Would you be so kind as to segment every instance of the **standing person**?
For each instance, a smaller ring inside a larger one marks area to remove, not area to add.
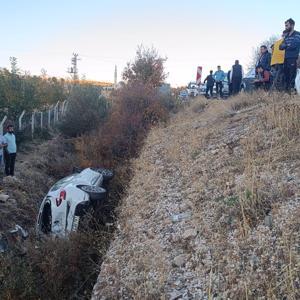
[[[295,81],[297,70],[297,60],[299,55],[300,47],[300,33],[294,30],[295,22],[294,20],[290,18],[285,23],[285,31],[287,32],[282,43],[280,44],[279,49],[281,50],[285,50],[284,67],[283,66],[284,78],[284,83],[286,92],[291,93],[291,91],[295,86]]]
[[[7,146],[5,138],[0,134],[0,167],[2,166],[3,156],[3,149],[6,145]]]
[[[16,155],[17,149],[16,142],[16,138],[14,134],[14,129],[13,125],[8,125],[7,128],[7,132],[4,136],[5,142],[7,145],[4,152],[5,152],[4,159],[5,157],[5,172],[7,176],[14,176],[14,172]]]
[[[244,75],[243,69],[241,65],[239,64],[239,60],[236,60],[234,65],[232,67],[230,75],[230,80],[232,84],[232,94],[235,95],[239,93],[241,88],[242,79]]]
[[[209,91],[210,95],[210,98],[214,97],[213,96],[213,88],[215,81],[213,74],[213,71],[211,70],[209,75],[205,78],[204,83],[207,82],[206,87],[206,95],[205,93],[206,98],[209,98],[208,93]]]
[[[283,70],[284,68],[284,64],[285,50],[280,50],[279,48],[284,39],[286,32],[287,31],[283,31],[281,39],[275,42],[272,46],[271,69],[273,76],[274,80],[273,81],[273,88],[278,91],[282,91],[284,86],[284,74]]]
[[[231,74],[231,70],[229,70],[227,74],[228,85],[229,91],[229,95],[227,96],[231,96],[232,94],[232,89]]]
[[[258,65],[256,68],[256,71],[259,76],[260,79],[256,79],[254,82],[256,90],[257,89],[263,89],[266,91],[268,91],[270,89],[271,85],[271,72],[268,70],[264,70],[262,65]]]
[[[260,48],[260,53],[256,67],[258,66],[258,65],[263,67],[264,70],[270,70],[271,59],[271,55],[268,50],[266,45],[262,45]]]
[[[219,94],[222,99],[223,97],[223,82],[225,78],[225,74],[224,71],[221,70],[221,66],[217,66],[217,70],[214,75],[214,77],[216,84],[216,92],[218,96]]]

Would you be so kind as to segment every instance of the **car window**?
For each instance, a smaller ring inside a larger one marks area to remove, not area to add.
[[[53,186],[50,191],[52,192],[57,190],[61,187],[72,181],[73,179],[76,175],[71,175],[69,176],[64,178],[60,180],[56,183]]]

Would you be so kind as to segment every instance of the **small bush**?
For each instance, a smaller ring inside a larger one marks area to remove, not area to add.
[[[207,107],[208,103],[208,101],[203,99],[196,99],[196,100],[192,102],[191,108],[193,112],[198,113],[202,112]]]
[[[70,97],[68,104],[66,115],[63,120],[60,126],[61,132],[67,136],[75,137],[80,135],[86,132],[94,129],[98,127],[105,119],[107,115],[109,105],[107,101],[104,96],[102,96],[100,91],[98,87],[90,86],[75,86],[72,91]]]

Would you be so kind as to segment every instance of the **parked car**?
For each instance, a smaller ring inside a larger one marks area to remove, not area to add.
[[[250,92],[254,90],[254,81],[256,77],[255,68],[252,68],[244,77],[242,80],[241,89],[242,91],[246,92]]]
[[[36,232],[38,236],[45,235],[49,235],[61,237],[67,236],[70,232],[78,230],[79,226],[87,212],[93,207],[96,207],[103,202],[105,202],[107,191],[104,187],[113,177],[113,173],[111,170],[100,168],[96,169],[92,168],[87,168],[83,170],[77,169],[75,173],[58,181],[58,182],[53,185],[41,203],[37,219],[36,228]]]
[[[199,95],[199,86],[194,82],[190,82],[187,87],[187,90],[186,88],[189,97],[195,97]]]
[[[181,91],[180,91],[179,95],[179,99],[182,101],[187,101],[189,97],[188,94],[187,90],[183,90]]]

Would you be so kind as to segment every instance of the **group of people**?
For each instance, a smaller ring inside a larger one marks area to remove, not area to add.
[[[216,93],[218,97],[223,98],[223,83],[226,77],[226,73],[221,69],[221,66],[217,66],[217,70],[214,74],[212,70],[211,70],[209,75],[205,78],[204,83],[206,83],[206,92],[205,96],[208,98],[212,98],[213,96],[213,89],[215,84],[216,86]],[[227,73],[228,87],[229,89],[228,94],[231,95],[235,95],[239,93],[241,89],[242,80],[244,75],[243,67],[239,64],[239,60],[236,60],[234,65],[232,67]]]
[[[15,163],[17,150],[16,139],[14,132],[14,128],[13,125],[8,125],[6,129],[7,131],[4,135],[0,135],[0,166],[2,166],[2,163],[4,159],[5,167],[5,172],[6,176],[14,176]]]
[[[278,91],[285,91],[289,93],[293,92],[295,88],[295,81],[297,73],[297,61],[299,60],[300,42],[300,32],[298,32],[294,29],[295,25],[295,21],[292,19],[288,19],[285,23],[285,29],[282,34],[282,37],[271,46],[271,53],[265,44],[260,47],[260,55],[256,67],[256,73],[257,77],[254,82],[256,88],[262,88],[269,91],[272,88]]]
[[[293,92],[295,89],[295,81],[297,73],[297,62],[299,65],[300,37],[300,33],[294,29],[295,25],[295,21],[290,18],[285,23],[285,29],[282,34],[282,38],[275,42],[271,47],[271,52],[269,52],[266,44],[261,46],[258,60],[255,67],[255,71],[254,88],[259,89],[270,90],[271,88],[278,91],[285,91],[289,93]],[[204,83],[206,83],[206,98],[212,98],[214,85],[216,85],[216,92],[217,96],[223,98],[223,84],[226,74],[221,68],[219,65],[215,73],[211,70],[209,75],[205,78]],[[228,90],[229,95],[236,95],[241,91],[242,80],[244,76],[243,68],[237,59],[229,72],[228,70],[227,76],[229,91]]]

